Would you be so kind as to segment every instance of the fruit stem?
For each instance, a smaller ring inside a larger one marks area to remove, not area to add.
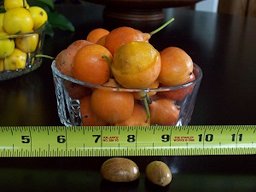
[[[149,122],[150,118],[150,110],[149,109],[150,99],[147,92],[143,92],[143,94],[144,94],[142,98],[143,98],[143,102],[146,112],[147,118],[147,122]]]
[[[106,61],[109,65],[110,67],[112,62],[112,61],[108,56],[104,55],[101,57],[106,60]]]
[[[51,56],[40,54],[35,55],[36,58],[40,57],[41,58],[45,58],[49,59],[54,60],[55,58]]]
[[[172,18],[167,21],[162,25],[158,28],[149,33],[150,35],[151,36],[157,33],[161,30],[167,26],[175,20],[176,19]]]

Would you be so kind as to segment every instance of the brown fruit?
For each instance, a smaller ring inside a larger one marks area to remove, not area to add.
[[[146,176],[148,180],[152,182],[152,183],[163,187],[168,185],[171,181],[172,179],[172,175],[171,171],[167,165],[164,162],[160,161],[154,161],[150,163],[149,163],[146,168]]]
[[[132,160],[125,158],[121,158],[115,157],[117,158],[112,158],[107,160],[102,164],[101,169],[100,171],[103,178],[109,181],[114,182],[130,182],[135,180],[138,179],[138,178],[140,174],[139,169],[135,162],[132,161]]]

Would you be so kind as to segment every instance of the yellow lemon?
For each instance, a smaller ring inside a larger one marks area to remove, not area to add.
[[[26,64],[27,54],[16,48],[15,48],[13,52],[10,56],[5,58],[4,61],[4,66],[5,70],[13,70],[22,69],[26,67]]]
[[[3,24],[4,30],[9,34],[15,34],[31,32],[33,31],[33,21],[32,17],[30,13],[27,9],[23,8],[13,8],[15,9],[11,9],[6,12],[4,17]]]
[[[24,52],[26,53],[30,53],[35,51],[38,45],[39,36],[38,34],[35,34],[27,36],[20,38],[16,38],[15,43],[17,48],[18,48]]]
[[[4,59],[0,59],[0,72],[4,71]]]
[[[33,6],[29,8],[29,10],[31,14],[34,24],[33,30],[34,29],[35,30],[39,28],[47,22],[48,18],[48,16],[45,10],[40,7],[36,6]]]
[[[113,75],[119,84],[127,88],[147,88],[155,82],[160,72],[161,68],[161,62],[159,53],[150,43],[141,41],[135,41],[126,44],[122,46],[115,52],[112,65],[111,63],[111,68]]]
[[[3,26],[4,13],[0,13],[0,32],[3,32],[4,31]]]
[[[27,8],[28,10],[29,6],[26,0],[4,0],[4,7],[6,11],[14,8],[20,8],[24,7],[22,8]]]
[[[4,32],[0,32],[0,58],[4,58],[10,55],[11,55],[14,50],[15,46],[14,40],[8,38],[6,33]]]

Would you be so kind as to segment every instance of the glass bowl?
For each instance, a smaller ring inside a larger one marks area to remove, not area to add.
[[[0,81],[14,78],[28,73],[35,70],[36,69],[41,66],[42,58],[39,56],[42,54],[42,50],[44,37],[44,29],[43,27],[35,31],[30,33],[26,33],[11,35],[0,35],[0,41],[5,42],[7,41],[12,42],[13,46],[15,47],[11,53],[12,54],[5,57],[4,56],[0,57]],[[4,51],[3,48],[2,51]]]
[[[83,82],[62,74],[56,67],[55,61],[54,60],[51,66],[53,75],[57,105],[58,115],[60,119],[60,122],[66,126],[95,126],[106,125],[115,126],[115,125],[124,126],[165,125],[180,126],[189,124],[195,104],[197,94],[202,77],[202,70],[198,65],[194,64],[193,74],[195,78],[191,82],[174,87],[164,87],[141,89],[130,89],[119,87],[97,85]],[[118,98],[112,104],[108,104],[103,97],[107,98],[108,93],[114,93],[112,98],[117,98],[114,96],[121,93],[132,94],[132,99],[131,104],[122,106]],[[103,90],[106,91],[102,96],[97,98],[96,93]]]

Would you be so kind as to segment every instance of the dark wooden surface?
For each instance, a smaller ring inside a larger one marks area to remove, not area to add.
[[[160,50],[168,46],[179,46],[189,53],[193,59],[202,69],[204,74],[190,125],[256,124],[255,111],[256,105],[255,101],[256,95],[256,59],[255,55],[256,41],[254,37],[256,33],[256,18],[245,18],[179,9],[169,10],[165,18],[175,17],[175,22],[167,28],[152,37],[150,41],[156,48]],[[255,164],[256,156],[252,155],[237,156],[227,155],[228,156],[156,157],[131,157],[140,167],[142,174],[138,181],[127,185],[110,184],[102,180],[99,173],[100,165],[106,158],[19,158],[0,158],[0,181],[1,191],[115,191],[210,191],[237,191],[250,192],[256,190],[256,168]],[[6,81],[0,83],[0,126],[45,125],[61,125],[57,115],[55,95],[50,67],[52,61],[44,59],[42,66],[36,71],[18,78]],[[76,32],[73,34],[57,30],[54,38],[45,38],[44,53],[54,56],[74,40],[84,38],[89,31],[96,27],[103,27],[110,29],[125,24],[116,22],[107,21],[102,19],[103,6],[88,4],[84,6],[61,6],[57,9],[72,20],[76,27]],[[145,181],[144,172],[145,165],[153,159],[163,160],[170,166],[173,172],[173,181],[170,186],[162,189],[155,188]],[[150,31],[160,23],[129,23],[129,25],[137,27],[144,31]]]

